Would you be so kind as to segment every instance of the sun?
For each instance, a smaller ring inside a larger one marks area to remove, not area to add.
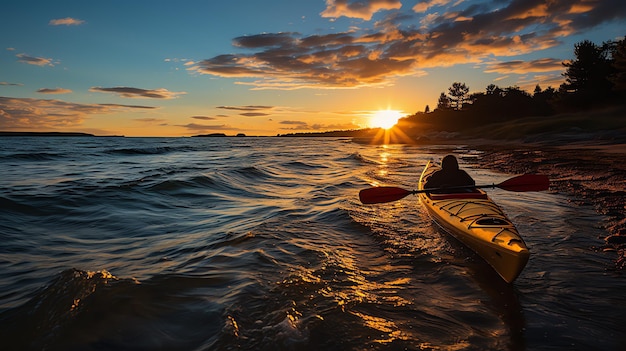
[[[373,128],[378,128],[389,129],[395,125],[402,116],[401,111],[386,109],[388,110],[381,110],[374,112],[370,118],[369,125]]]

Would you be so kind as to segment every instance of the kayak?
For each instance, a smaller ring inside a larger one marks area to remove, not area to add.
[[[442,193],[433,193],[423,192],[419,193],[420,201],[426,209],[435,223],[472,250],[488,263],[506,282],[511,283],[517,278],[524,268],[528,261],[530,253],[525,243],[514,225],[498,205],[483,191],[479,189],[467,189],[467,192]],[[418,187],[422,191],[427,178],[434,172],[441,168],[437,163],[429,162],[424,169],[419,180]]]

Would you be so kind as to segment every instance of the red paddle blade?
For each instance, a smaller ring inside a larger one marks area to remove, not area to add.
[[[413,192],[401,188],[395,187],[374,187],[372,188],[364,189],[359,192],[359,196],[360,200],[363,204],[370,204],[383,203],[395,201],[403,198]]]
[[[549,186],[549,178],[544,175],[526,174],[520,176],[514,177],[496,185],[499,188],[510,191],[519,192],[541,191],[548,190]]]

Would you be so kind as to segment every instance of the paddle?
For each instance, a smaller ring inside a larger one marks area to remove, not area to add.
[[[498,184],[470,186],[462,186],[442,188],[434,188],[419,190],[407,190],[397,187],[386,186],[382,187],[376,187],[360,190],[359,197],[363,204],[369,204],[384,203],[399,200],[411,194],[426,193],[442,190],[485,188],[498,188],[509,191],[520,192],[541,191],[549,189],[549,178],[544,175],[525,174],[511,178]]]

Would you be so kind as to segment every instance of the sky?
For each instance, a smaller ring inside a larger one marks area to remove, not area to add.
[[[375,116],[408,115],[436,107],[438,96],[456,82],[466,83],[471,93],[484,91],[490,83],[503,87],[517,86],[532,93],[536,85],[558,88],[564,79],[562,62],[573,59],[574,44],[588,39],[595,43],[621,39],[626,33],[626,0],[411,0],[222,0],[148,1],[111,0],[95,2],[82,0],[46,1],[15,0],[3,2],[0,18],[0,130],[84,132],[99,135],[154,136],[186,136],[215,133],[263,136],[289,133],[357,129],[377,126]]]

